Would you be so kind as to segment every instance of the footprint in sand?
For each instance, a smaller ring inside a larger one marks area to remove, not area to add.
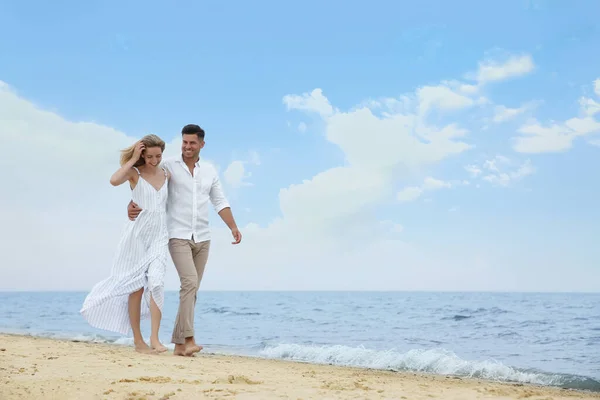
[[[153,383],[167,383],[171,382],[171,378],[162,376],[157,376],[155,377],[142,377],[138,378],[139,381]]]
[[[333,382],[323,381],[323,386],[322,384],[321,389],[326,389],[334,391],[339,394],[340,391],[348,390],[351,388],[345,387],[347,386],[341,384],[341,382]]]
[[[361,379],[354,382],[354,385],[356,389],[359,389],[367,391],[372,389],[363,383],[365,381]]]
[[[123,378],[125,379],[121,379],[117,382],[120,383],[133,383],[137,381],[135,379],[131,379]]]
[[[146,396],[151,396],[151,397],[155,395],[155,391],[151,391],[143,393],[143,392],[134,391],[129,393],[128,394],[127,400],[146,400],[149,398]]]
[[[189,384],[194,385],[201,384],[202,382],[201,380],[197,379],[192,381],[183,379],[181,380],[179,380],[178,383],[185,384]]]
[[[219,378],[212,382],[214,384],[244,384],[253,385],[259,384],[263,383],[259,381],[254,381],[244,376],[238,376],[230,375],[226,378]]]
[[[232,396],[236,396],[238,393],[237,391],[228,389],[220,389],[210,388],[212,389],[207,389],[203,391],[204,395],[211,397],[216,397],[220,398]]]

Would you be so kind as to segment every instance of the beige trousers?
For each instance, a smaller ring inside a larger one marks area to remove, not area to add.
[[[185,338],[194,336],[194,314],[197,294],[207,261],[209,253],[210,241],[196,243],[192,240],[174,239],[169,239],[169,250],[180,279],[180,300],[179,307],[172,336],[172,343],[179,344],[185,344]]]

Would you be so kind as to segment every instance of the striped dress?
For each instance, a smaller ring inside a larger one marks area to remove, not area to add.
[[[131,332],[128,310],[128,296],[143,287],[144,293],[142,300],[141,319],[149,318],[150,294],[162,312],[164,300],[164,279],[167,261],[168,245],[168,234],[166,220],[166,205],[168,194],[168,182],[166,178],[162,187],[158,190],[142,177],[136,167],[139,177],[138,182],[132,191],[132,199],[142,210],[135,221],[127,222],[113,260],[112,270],[109,277],[96,284],[86,298],[80,312],[86,321],[93,327],[126,335]]]

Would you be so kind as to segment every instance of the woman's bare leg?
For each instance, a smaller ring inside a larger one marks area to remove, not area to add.
[[[158,352],[163,352],[168,349],[160,342],[159,337],[159,331],[162,314],[158,306],[155,302],[153,296],[151,296],[150,313],[151,311],[151,332],[150,343],[152,348]]]
[[[144,289],[143,288],[129,295],[128,303],[128,307],[129,315],[131,326],[133,332],[135,351],[142,353],[152,353],[153,351],[145,342],[142,336],[141,331],[140,323],[141,313],[141,302]]]

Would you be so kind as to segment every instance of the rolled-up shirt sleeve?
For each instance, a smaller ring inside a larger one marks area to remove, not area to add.
[[[218,174],[215,173],[210,193],[210,199],[213,206],[216,212],[218,213],[225,208],[230,207],[230,205],[226,197],[222,188]]]

